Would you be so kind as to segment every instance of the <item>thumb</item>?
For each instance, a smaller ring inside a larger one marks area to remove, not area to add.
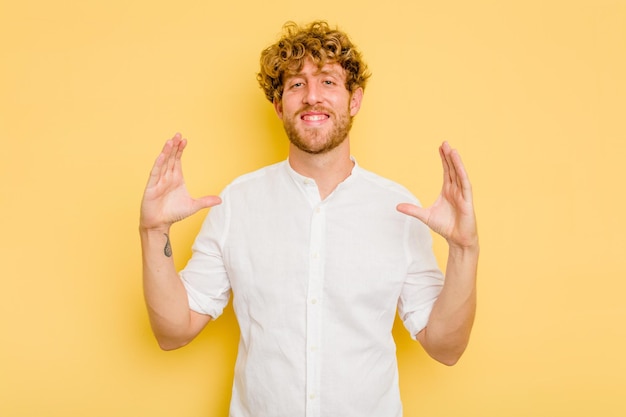
[[[414,204],[406,203],[400,203],[396,208],[399,212],[416,218],[428,225],[429,214],[429,210],[418,206]]]
[[[194,201],[194,205],[197,210],[195,211],[198,211],[202,209],[212,207],[221,204],[222,200],[219,196],[208,195],[210,196],[205,196],[197,199]]]

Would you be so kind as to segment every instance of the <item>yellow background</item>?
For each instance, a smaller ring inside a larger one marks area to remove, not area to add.
[[[324,18],[346,30],[361,48],[373,74],[352,134],[353,152],[362,166],[405,184],[427,205],[438,195],[441,173],[436,147],[444,138],[460,149],[473,182],[482,243],[478,316],[470,347],[459,364],[451,369],[435,363],[396,325],[402,394],[407,417],[626,416],[626,261],[625,180],[626,134],[626,2],[614,0],[558,1],[435,1],[415,0],[277,1],[5,1],[0,2],[0,179],[0,260],[0,415],[84,417],[226,416],[238,334],[232,310],[207,328],[191,346],[176,352],[160,352],[149,330],[141,292],[138,208],[147,174],[164,141],[180,130],[190,141],[183,167],[193,194],[217,193],[235,176],[286,157],[284,133],[255,81],[260,50],[275,40],[283,22]],[[172,236],[178,267],[184,266],[204,212],[176,226]],[[434,248],[443,266],[447,247],[437,238]]]

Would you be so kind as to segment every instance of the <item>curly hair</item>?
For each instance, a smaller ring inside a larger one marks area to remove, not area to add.
[[[283,81],[285,73],[296,73],[302,69],[306,59],[310,59],[320,68],[329,63],[338,63],[346,72],[346,88],[352,93],[359,87],[364,89],[370,74],[362,58],[361,54],[350,40],[347,34],[337,29],[333,29],[324,21],[315,21],[302,28],[294,22],[286,22],[283,27],[283,34],[279,41],[262,51],[260,61],[261,71],[257,74],[257,79],[267,98],[270,102],[281,100],[284,86]]]

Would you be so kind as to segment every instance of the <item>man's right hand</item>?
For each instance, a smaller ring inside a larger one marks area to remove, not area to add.
[[[140,228],[144,230],[166,230],[174,223],[194,214],[202,209],[221,204],[221,199],[217,196],[206,196],[196,199],[190,196],[185,184],[182,171],[181,160],[182,154],[187,142],[178,132],[174,137],[166,142],[155,162],[145,189],[141,205],[140,220]]]

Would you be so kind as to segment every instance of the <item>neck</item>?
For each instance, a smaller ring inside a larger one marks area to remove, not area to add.
[[[321,199],[324,199],[333,192],[335,188],[351,174],[354,163],[350,158],[350,152],[349,141],[347,138],[343,143],[331,151],[321,154],[310,154],[302,151],[290,143],[289,154],[289,162],[292,168],[300,174],[315,180],[319,190]]]

